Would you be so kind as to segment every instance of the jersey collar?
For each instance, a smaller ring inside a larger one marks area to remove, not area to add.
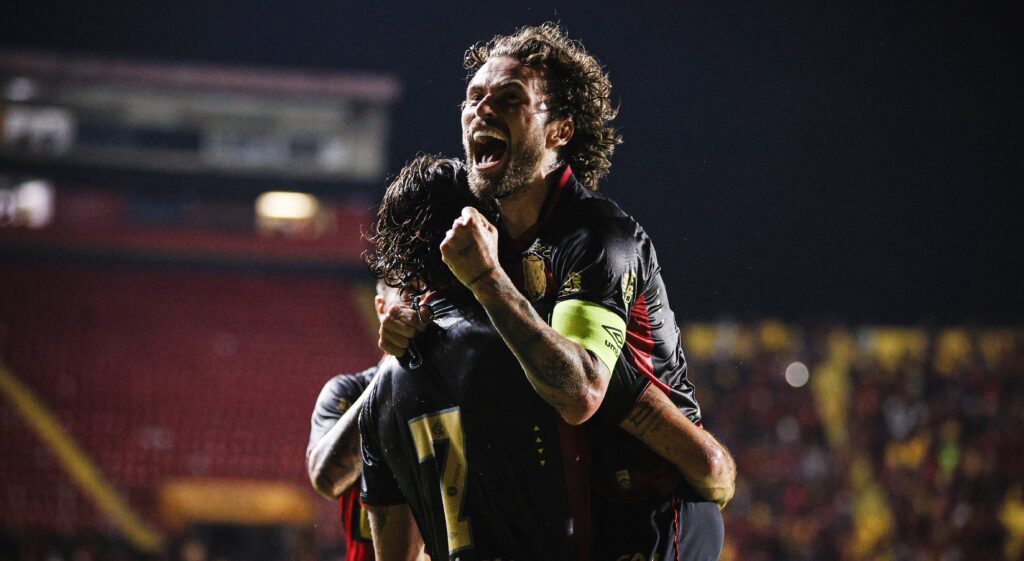
[[[546,224],[553,214],[562,193],[567,186],[571,186],[577,182],[570,165],[566,165],[561,171],[557,171],[551,175],[558,178],[554,185],[549,191],[536,223],[525,231],[522,235],[514,239],[503,234],[503,240],[512,248],[519,252],[527,250],[533,243],[542,227]]]

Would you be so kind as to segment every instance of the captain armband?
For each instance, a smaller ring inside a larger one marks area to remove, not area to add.
[[[551,327],[562,336],[592,352],[605,364],[609,372],[613,372],[615,365],[623,347],[626,327],[625,321],[615,313],[599,304],[578,299],[571,299],[557,302],[551,314]]]

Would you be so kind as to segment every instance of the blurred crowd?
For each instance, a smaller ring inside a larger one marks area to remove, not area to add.
[[[692,329],[691,376],[696,379],[707,425],[735,454],[739,475],[736,497],[725,511],[727,546],[722,559],[754,561],[818,560],[959,561],[1024,559],[1024,455],[1024,337],[1013,330],[993,331],[897,329],[862,329],[856,332],[834,326],[805,331],[768,323],[752,329],[724,323],[716,327]]]
[[[707,427],[732,450],[739,472],[736,496],[726,509],[726,544],[723,561],[937,561],[1024,560],[1024,332],[1019,330],[919,329],[820,327],[805,329],[774,323],[750,325],[724,323],[686,326],[682,335]],[[182,537],[161,556],[141,558],[192,561],[260,559],[340,559],[336,544],[314,544],[308,531],[295,529],[268,534],[210,532]],[[118,540],[34,539],[0,534],[0,560],[84,561],[140,558]]]

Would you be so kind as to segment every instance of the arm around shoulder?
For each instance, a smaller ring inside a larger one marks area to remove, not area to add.
[[[373,387],[374,379],[335,424],[314,443],[307,451],[307,473],[314,488],[325,498],[334,499],[340,497],[349,487],[358,482],[362,464],[360,449],[360,433],[358,425],[360,411]]]
[[[736,466],[731,454],[711,433],[697,426],[678,410],[668,397],[655,387],[649,387],[620,426],[665,459],[674,465],[688,483],[700,494],[707,499],[716,502],[722,509],[735,494]]]

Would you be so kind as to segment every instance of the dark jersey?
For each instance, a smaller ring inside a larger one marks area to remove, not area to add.
[[[669,304],[653,244],[642,228],[614,202],[588,190],[565,168],[558,185],[550,194],[537,225],[517,240],[503,238],[500,244],[502,265],[541,315],[555,327],[560,305],[576,301],[595,304],[609,311],[621,324],[611,321],[595,334],[602,339],[582,345],[600,355],[600,347],[619,347],[624,368],[610,366],[614,375],[600,414],[609,424],[618,425],[649,384],[656,384],[693,422],[699,422],[701,416],[692,385],[687,378],[687,368],[680,341],[680,332]]]
[[[357,374],[348,375],[344,374],[335,376],[326,383],[319,395],[312,415],[310,437],[307,449],[307,454],[315,445],[337,422],[367,388],[379,368],[375,366]],[[339,497],[339,513],[346,542],[346,561],[373,561],[374,555],[371,536],[367,517],[358,500],[359,485],[353,485]]]
[[[593,561],[673,560],[710,561],[719,559],[724,543],[724,524],[717,504],[702,498],[686,484],[673,466],[653,453],[642,443],[621,429],[610,427],[596,427],[592,439],[594,456],[592,477],[594,493],[592,498],[595,544]],[[649,391],[659,391],[652,387]]]
[[[581,540],[581,526],[590,522],[570,514],[572,501],[587,497],[587,474],[579,428],[568,427],[530,386],[517,361],[472,297],[456,305],[439,297],[431,300],[433,325],[415,341],[422,357],[422,366],[411,370],[393,359],[385,363],[360,415],[360,427],[363,438],[363,503],[378,506],[408,503],[415,518],[432,560],[565,560],[578,558],[574,537]]]
[[[683,481],[675,469],[617,426],[643,393],[653,386],[666,393],[681,411],[696,424],[702,417],[687,372],[678,326],[668,301],[660,267],[652,242],[641,227],[615,203],[578,183],[568,167],[564,169],[546,202],[537,225],[515,241],[506,237],[500,241],[503,267],[552,327],[602,358],[612,374],[605,402],[589,427],[594,457],[594,511],[595,559],[610,560],[660,557],[693,554],[687,559],[717,559],[722,543],[721,516],[715,504],[701,500]],[[622,351],[609,356],[608,349]]]

